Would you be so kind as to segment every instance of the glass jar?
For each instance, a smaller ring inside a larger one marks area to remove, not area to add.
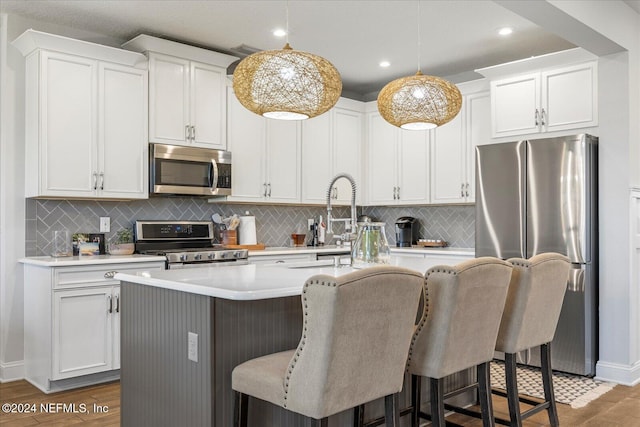
[[[390,259],[390,250],[385,232],[385,222],[358,222],[358,233],[355,241],[352,246],[351,255],[351,264],[353,268],[363,268],[376,265],[384,264],[388,264]]]

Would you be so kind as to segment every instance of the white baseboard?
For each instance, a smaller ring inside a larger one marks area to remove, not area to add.
[[[624,365],[599,361],[596,365],[596,374],[595,379],[603,381],[612,382],[628,386],[634,386],[640,383],[640,361],[639,361],[632,365]]]
[[[0,362],[0,382],[7,382],[19,380],[24,379],[24,361],[20,360],[22,361],[6,362],[7,363]]]

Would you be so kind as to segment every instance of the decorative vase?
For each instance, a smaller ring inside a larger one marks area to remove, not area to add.
[[[135,249],[135,244],[133,243],[120,243],[118,244],[110,244],[109,251],[110,255],[130,255],[134,253]]]
[[[359,222],[357,238],[353,244],[351,254],[351,264],[353,268],[364,268],[376,265],[384,264],[388,264],[390,259],[390,251],[385,232],[385,223],[381,222]]]

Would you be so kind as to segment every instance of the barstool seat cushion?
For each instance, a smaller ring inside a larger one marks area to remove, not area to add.
[[[279,406],[284,406],[285,388],[284,380],[288,366],[296,350],[289,350],[252,359],[236,367],[232,373],[232,378],[233,388],[237,391],[269,402]]]

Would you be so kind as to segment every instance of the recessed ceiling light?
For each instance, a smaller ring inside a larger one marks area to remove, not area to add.
[[[512,34],[513,32],[513,28],[509,27],[505,27],[498,30],[498,34],[502,36],[506,36]]]
[[[379,64],[379,66],[385,68],[390,66],[390,62],[388,61],[381,61]]]
[[[273,35],[277,37],[282,37],[286,36],[287,33],[286,32],[284,29],[276,29],[273,31]]]

